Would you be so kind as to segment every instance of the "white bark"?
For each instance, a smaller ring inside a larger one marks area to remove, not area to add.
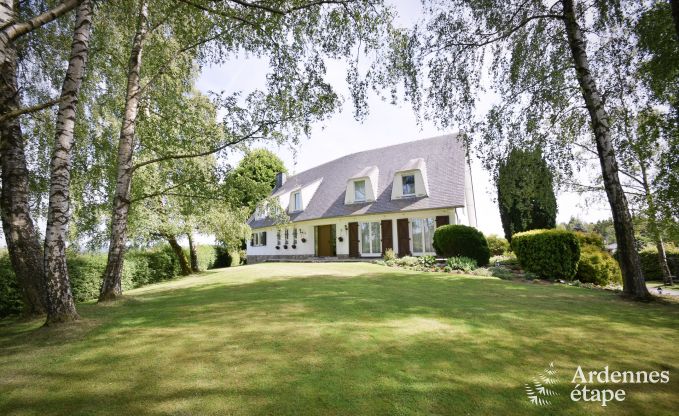
[[[128,73],[126,99],[119,142],[117,165],[117,179],[113,205],[111,231],[107,264],[98,301],[104,301],[116,299],[122,292],[121,284],[125,247],[127,223],[130,205],[130,193],[133,169],[132,160],[137,116],[140,98],[140,72],[142,64],[142,54],[144,41],[147,31],[148,9],[147,0],[141,0],[137,26],[137,31],[134,38],[128,66]]]
[[[62,99],[57,116],[55,143],[51,163],[51,169],[48,212],[44,249],[44,264],[47,299],[47,324],[72,320],[78,317],[72,295],[66,262],[66,245],[70,215],[70,173],[78,97],[87,62],[93,12],[91,0],[84,0],[78,7],[69,63],[63,83],[61,94]]]
[[[618,247],[619,260],[623,276],[623,289],[625,294],[640,299],[647,299],[650,295],[645,284],[641,269],[639,257],[636,251],[633,227],[626,198],[619,179],[617,163],[611,137],[610,121],[604,105],[603,100],[589,67],[589,61],[586,50],[585,39],[576,18],[574,0],[562,0],[565,27],[577,77],[590,118],[596,143],[604,181],[604,185],[611,208]]]

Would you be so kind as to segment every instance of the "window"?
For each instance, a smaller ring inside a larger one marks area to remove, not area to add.
[[[287,229],[285,229],[284,233],[284,237],[285,245],[288,245],[289,243],[289,230]]]
[[[280,246],[281,244],[281,231],[279,228],[277,231],[277,246]]]
[[[415,195],[415,176],[412,174],[408,175],[402,175],[403,196],[411,196]]]
[[[355,193],[354,198],[355,202],[362,202],[366,200],[365,180],[354,181],[354,189]]]
[[[298,191],[294,193],[293,194],[293,212],[299,211],[303,210],[301,193],[302,192]]]
[[[368,223],[360,223],[361,245],[361,255],[377,255],[381,254],[381,228],[379,222],[370,222]]]
[[[414,254],[434,253],[433,244],[433,237],[436,226],[435,218],[417,218],[411,220],[412,248],[413,255]]]
[[[296,245],[297,243],[297,238],[298,232],[297,228],[294,228],[293,231],[293,245]]]
[[[266,244],[266,233],[267,232],[264,231],[260,232],[256,232],[252,234],[251,245],[252,246],[265,246]]]

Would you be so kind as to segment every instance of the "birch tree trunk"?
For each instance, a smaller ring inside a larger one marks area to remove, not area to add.
[[[179,262],[182,276],[186,276],[191,274],[191,269],[188,261],[182,248],[178,243],[175,235],[166,235],[166,238],[177,258]]]
[[[100,292],[99,302],[113,300],[121,295],[121,281],[126,239],[127,223],[130,205],[130,195],[132,176],[132,160],[134,145],[136,121],[140,99],[140,73],[142,62],[143,45],[147,31],[148,17],[148,6],[146,0],[141,0],[136,31],[133,41],[128,67],[127,91],[118,148],[116,188],[113,203],[111,230],[107,263]]]
[[[196,247],[193,242],[192,232],[188,232],[187,235],[189,247],[190,259],[190,264],[191,270],[194,274],[199,272],[198,258],[197,254]]]
[[[78,317],[73,299],[66,261],[66,244],[70,214],[70,175],[74,129],[78,98],[87,61],[93,11],[91,0],[85,0],[78,6],[69,63],[62,87],[61,100],[57,116],[55,142],[51,163],[50,189],[44,249],[44,262],[47,308],[47,325],[74,320]]]
[[[23,305],[23,312],[27,317],[45,314],[44,279],[41,244],[30,214],[28,176],[23,136],[18,118],[10,118],[0,122],[0,163],[2,188],[0,196],[0,210],[5,238],[12,266],[21,289]],[[3,44],[0,56],[4,57],[0,63],[0,115],[20,109],[20,96],[17,83],[17,55],[13,43]],[[11,25],[14,19],[16,8],[13,0],[0,0],[0,27]]]
[[[619,260],[623,276],[623,293],[637,299],[646,299],[650,297],[642,273],[639,257],[636,251],[633,227],[626,198],[619,179],[617,163],[611,137],[610,124],[609,118],[604,106],[603,100],[589,67],[589,60],[586,52],[585,39],[576,18],[573,0],[562,0],[565,27],[577,77],[590,118],[596,143],[604,181],[604,185],[611,208],[618,247]]]
[[[657,255],[658,264],[662,274],[664,283],[667,285],[672,285],[673,283],[671,272],[668,265],[663,241],[657,221],[657,210],[649,182],[646,167],[644,163],[641,163],[642,183],[643,183],[646,200],[648,207],[648,213],[649,227],[655,243],[658,252]]]

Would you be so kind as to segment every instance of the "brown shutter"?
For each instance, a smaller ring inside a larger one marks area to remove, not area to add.
[[[265,231],[261,233],[261,237],[260,244],[264,246],[268,245],[267,244],[267,232]]]
[[[359,250],[358,223],[356,222],[352,222],[348,224],[349,251],[349,256],[355,258],[359,257]]]
[[[408,256],[411,254],[410,249],[410,242],[409,221],[407,218],[397,219],[397,227],[398,249],[398,256],[401,257]]]
[[[382,220],[381,223],[382,252],[382,255],[384,255],[386,250],[393,249],[393,239],[392,224],[392,220]]]
[[[446,215],[447,216],[437,216],[436,219],[436,226],[437,228],[442,226],[450,224],[450,217]]]

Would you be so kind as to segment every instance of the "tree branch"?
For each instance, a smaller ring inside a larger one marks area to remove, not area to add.
[[[13,110],[4,114],[0,115],[0,123],[4,122],[7,120],[13,119],[22,115],[37,112],[50,107],[62,101],[66,97],[59,97],[61,98],[51,100],[43,103],[28,107],[18,108],[20,109]]]

